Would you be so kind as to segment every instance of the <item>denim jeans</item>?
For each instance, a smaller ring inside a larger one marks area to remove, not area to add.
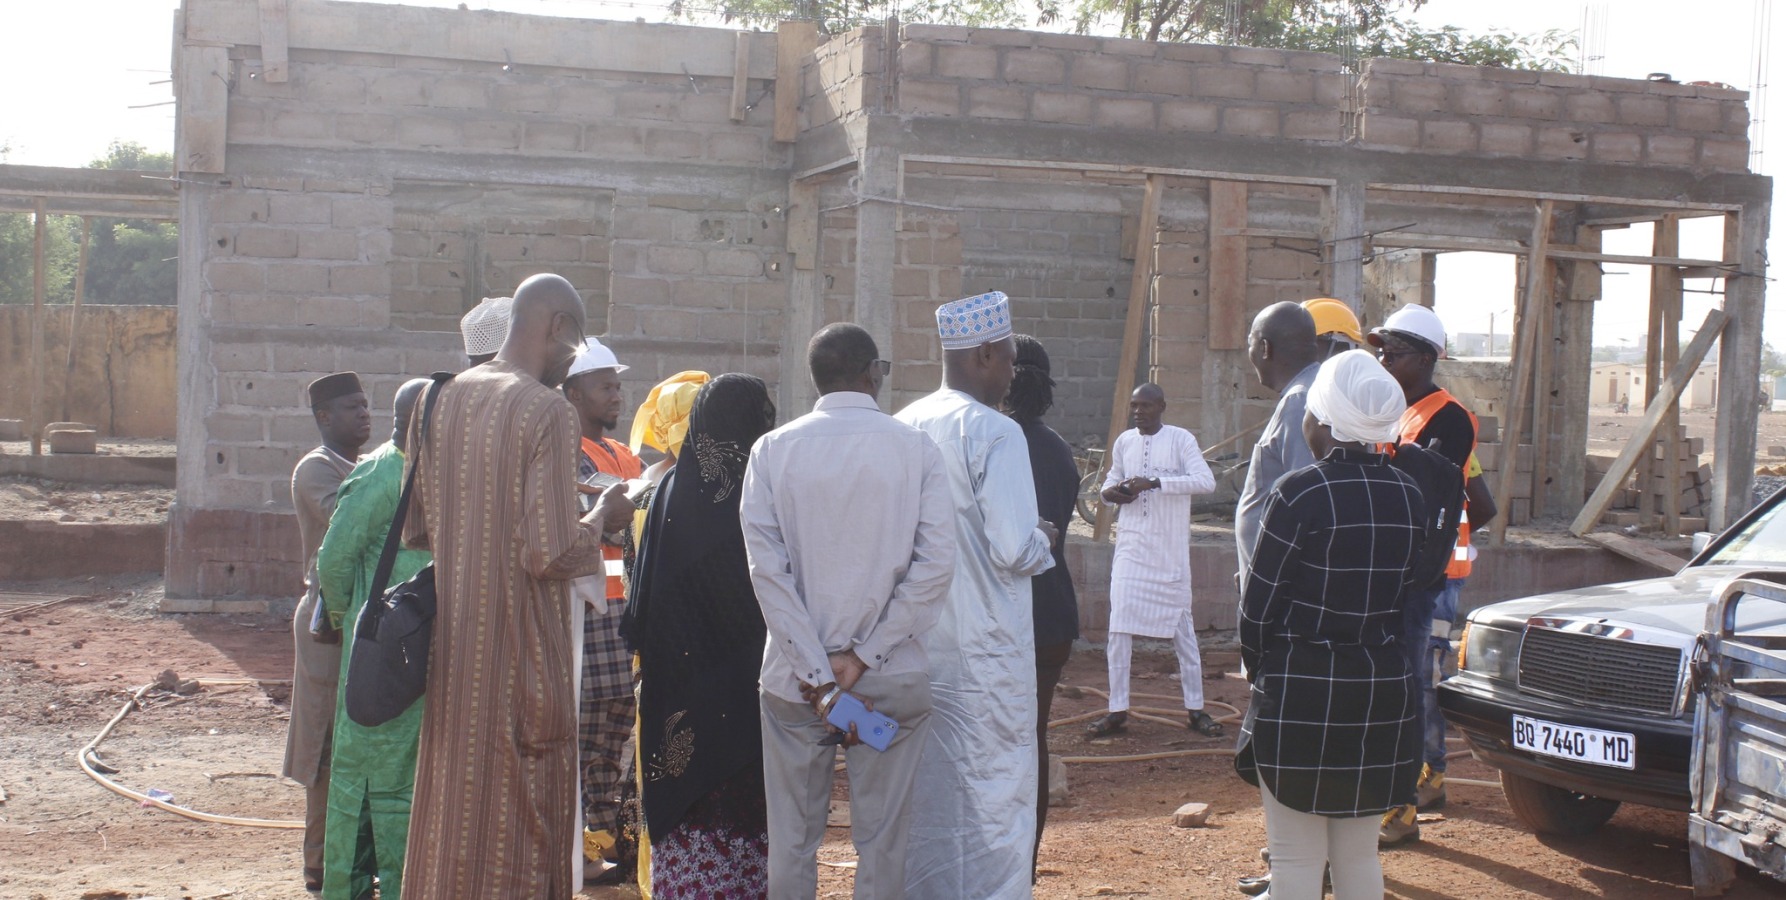
[[[1437,592],[1430,620],[1426,646],[1429,651],[1423,655],[1423,665],[1416,669],[1419,675],[1423,700],[1424,759],[1434,771],[1443,772],[1446,767],[1445,723],[1439,709],[1436,685],[1443,676],[1442,662],[1451,649],[1449,631],[1457,618],[1459,595],[1466,579],[1448,579],[1443,589]],[[1436,625],[1442,624],[1446,631],[1444,637],[1438,637]]]

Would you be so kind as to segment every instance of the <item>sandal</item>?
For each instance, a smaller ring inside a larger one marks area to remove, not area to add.
[[[1126,711],[1115,711],[1093,721],[1087,730],[1088,737],[1095,738],[1109,736],[1126,730],[1126,722],[1128,717]]]
[[[1224,728],[1203,710],[1199,709],[1194,711],[1187,711],[1188,728],[1197,732],[1204,737],[1221,737],[1224,733]]]

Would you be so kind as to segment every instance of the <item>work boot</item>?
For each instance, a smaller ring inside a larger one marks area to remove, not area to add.
[[[1417,809],[1413,804],[1396,806],[1383,815],[1379,837],[1379,847],[1389,847],[1420,840],[1420,831],[1417,819]]]
[[[1433,811],[1444,807],[1447,801],[1444,772],[1432,768],[1431,764],[1425,764],[1417,783],[1417,794],[1416,805],[1419,812]]]
[[[1087,728],[1087,736],[1093,738],[1099,738],[1125,731],[1128,716],[1126,711],[1113,711],[1093,721]]]

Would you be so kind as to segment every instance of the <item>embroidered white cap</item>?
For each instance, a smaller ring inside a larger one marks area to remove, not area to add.
[[[482,300],[462,317],[460,324],[466,355],[474,357],[498,352],[506,339],[512,314],[512,297],[495,297]]]
[[[1012,336],[1013,332],[1007,295],[997,290],[943,304],[937,308],[935,315],[943,349],[948,350],[969,349]]]

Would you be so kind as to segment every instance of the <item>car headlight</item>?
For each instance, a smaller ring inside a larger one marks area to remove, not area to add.
[[[1459,669],[1495,679],[1512,682],[1517,680],[1519,651],[1521,638],[1520,632],[1468,622],[1465,628],[1459,651]]]

